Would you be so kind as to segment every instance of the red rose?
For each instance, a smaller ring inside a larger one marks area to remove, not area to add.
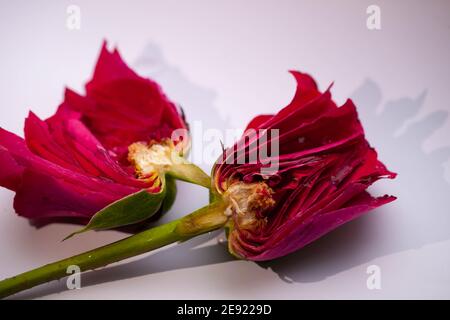
[[[216,163],[213,172],[216,190],[228,204],[226,212],[231,218],[228,224],[229,248],[231,252],[241,258],[260,261],[273,259],[290,253],[304,246],[341,225],[360,216],[370,210],[394,200],[393,196],[373,197],[365,190],[373,183],[381,178],[394,178],[395,174],[389,171],[377,158],[377,153],[367,142],[353,102],[349,100],[340,108],[332,101],[329,89],[323,93],[318,91],[315,81],[308,75],[298,72],[292,72],[297,81],[298,87],[293,101],[276,115],[268,115],[258,116],[250,122],[247,129],[256,129],[258,133],[252,135],[247,132],[240,141],[225,153],[220,162]],[[262,151],[274,145],[278,146],[279,156],[272,156]],[[260,156],[259,160],[255,162],[247,161],[256,154]],[[278,136],[270,137],[271,129],[278,129]],[[276,171],[269,173],[264,171],[275,165]]]
[[[0,297],[4,297],[48,281],[67,276],[67,267],[77,263],[83,271],[91,270],[209,232],[223,227],[227,229],[229,251],[239,258],[258,261],[275,259],[297,250],[343,224],[377,207],[395,200],[393,196],[373,197],[365,190],[378,179],[396,177],[378,159],[375,151],[366,140],[353,103],[349,100],[340,108],[333,102],[329,90],[323,93],[319,92],[315,82],[309,75],[293,72],[298,84],[297,92],[292,102],[277,114],[256,117],[249,125],[243,137],[231,148],[227,149],[214,167],[210,204],[183,217],[155,227],[108,245],[37,268],[0,282]],[[69,132],[78,134],[58,134],[58,139],[46,139],[55,144],[50,148],[36,148],[45,154],[46,158],[32,153],[21,139],[2,131],[0,162],[7,170],[1,176],[1,183],[17,191],[16,206],[33,212],[32,204],[47,210],[56,207],[60,213],[63,207],[62,197],[67,197],[71,209],[76,207],[83,208],[93,204],[97,198],[95,192],[107,195],[119,188],[133,188],[127,179],[134,180],[122,173],[120,140],[109,141],[106,131],[102,131],[108,149],[97,149],[96,154],[91,151],[91,132],[79,117],[60,117],[72,120],[79,125]],[[149,171],[142,157],[154,146],[144,144],[130,135],[128,151],[129,162],[133,164],[139,177]],[[82,171],[66,168],[66,162],[72,158],[62,158],[62,152],[70,152],[76,160],[102,157],[102,161],[88,161],[98,173],[108,171],[108,182],[80,164]],[[189,182],[193,176],[205,187],[211,187],[210,180],[195,168],[187,170],[183,164],[172,170]],[[57,134],[47,128],[45,123],[35,128],[41,139]],[[124,211],[132,215],[140,205],[138,201]],[[82,145],[75,148],[62,148],[63,145],[82,141]],[[48,207],[42,199],[55,194],[61,198],[51,198]],[[58,114],[51,125],[62,130],[71,126],[57,126]],[[96,220],[97,215],[90,221],[111,221],[110,216]],[[108,152],[114,149],[117,155],[111,157]],[[162,146],[157,144],[153,151],[158,151]],[[111,187],[106,193],[102,187]]]
[[[117,50],[109,52],[104,44],[92,79],[86,84],[86,95],[80,95],[67,88],[64,101],[60,106],[55,115],[44,121],[31,112],[25,122],[25,139],[0,128],[0,185],[16,192],[14,207],[18,214],[38,222],[62,218],[72,218],[79,222],[87,222],[96,212],[115,201],[144,189],[151,193],[158,193],[161,188],[161,180],[157,172],[147,171],[148,167],[139,166],[139,152],[145,152],[155,146],[168,148],[180,141],[170,141],[171,134],[175,129],[186,128],[186,124],[174,104],[163,93],[157,83],[139,76],[124,63]]]

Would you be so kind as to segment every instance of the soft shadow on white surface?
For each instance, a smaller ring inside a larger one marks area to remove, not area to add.
[[[103,283],[127,279],[151,274],[155,273],[215,264],[234,260],[229,254],[225,245],[221,244],[201,246],[210,240],[215,239],[219,236],[220,232],[217,231],[168,248],[149,255],[141,259],[82,274],[82,286],[86,287]],[[66,282],[65,281],[54,281],[16,295],[12,298],[23,299],[33,299],[60,292],[67,290]]]

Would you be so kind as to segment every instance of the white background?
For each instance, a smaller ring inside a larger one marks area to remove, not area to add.
[[[450,298],[450,188],[447,169],[450,152],[446,147],[450,133],[449,114],[450,52],[450,5],[447,1],[93,1],[0,1],[0,127],[22,135],[23,120],[30,108],[42,118],[52,114],[61,100],[65,85],[82,92],[84,83],[90,76],[103,39],[118,47],[125,59],[142,73],[159,81],[172,99],[183,105],[190,121],[201,120],[205,128],[242,128],[255,114],[275,112],[288,103],[294,93],[295,83],[286,70],[295,69],[312,73],[323,90],[334,80],[333,94],[338,103],[343,103],[347,97],[353,97],[358,106],[370,140],[378,149],[382,160],[399,175],[397,180],[379,184],[373,191],[398,195],[397,201],[345,226],[295,254],[280,260],[260,265],[250,262],[232,260],[215,234],[82,276],[82,290],[66,291],[64,281],[50,283],[17,295],[17,298],[97,299],[102,298],[146,299],[183,298],[205,299],[218,298]],[[15,214],[12,207],[13,193],[3,188],[0,192],[0,277],[4,278],[37,266],[87,250],[126,236],[117,232],[88,233],[63,243],[61,239],[77,227],[65,225],[53,225],[37,230]],[[177,202],[164,222],[191,211],[207,203],[207,193],[199,188],[181,184]],[[81,30],[69,30],[66,26],[67,8],[72,3],[81,8]],[[372,3],[381,7],[381,30],[368,30],[366,9]],[[381,268],[381,290],[368,290],[366,267],[376,264]],[[197,161],[207,171],[211,163]]]

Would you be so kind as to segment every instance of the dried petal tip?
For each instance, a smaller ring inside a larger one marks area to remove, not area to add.
[[[250,183],[236,182],[231,185],[224,194],[224,199],[230,203],[225,212],[226,216],[232,216],[235,222],[240,228],[247,229],[255,229],[262,226],[266,223],[265,213],[275,205],[275,201],[272,197],[274,191],[263,182]]]

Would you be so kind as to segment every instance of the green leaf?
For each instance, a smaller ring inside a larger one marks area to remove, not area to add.
[[[146,190],[142,190],[138,192],[125,197],[109,205],[95,214],[86,226],[63,239],[63,241],[68,239],[77,234],[92,230],[106,230],[137,223],[147,219],[154,215],[161,207],[166,194],[166,183],[164,183],[163,187],[159,193],[150,193]]]

